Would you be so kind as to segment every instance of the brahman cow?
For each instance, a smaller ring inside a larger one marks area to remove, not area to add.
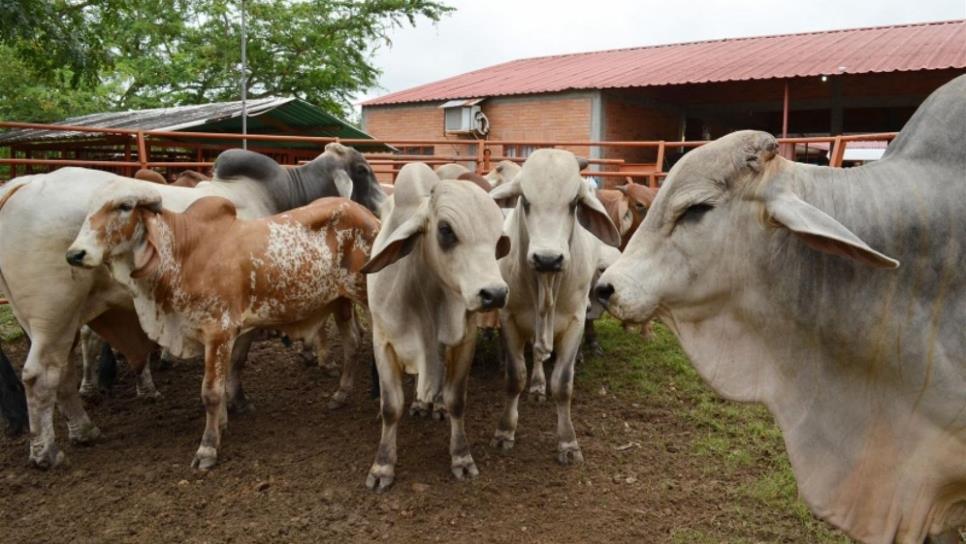
[[[168,183],[167,179],[160,173],[154,170],[142,168],[135,172],[134,179],[145,181],[161,185],[167,185]]]
[[[10,302],[14,315],[33,341],[23,371],[31,431],[30,464],[44,469],[64,459],[55,442],[53,415],[56,402],[68,420],[71,440],[88,443],[100,434],[83,408],[76,386],[76,370],[67,362],[79,327],[86,323],[122,353],[136,370],[141,370],[153,346],[134,318],[131,295],[102,268],[89,271],[69,267],[63,255],[81,228],[93,193],[119,177],[106,172],[77,168],[64,168],[51,173],[17,178],[6,184],[0,199],[6,200],[0,214],[0,287]],[[337,144],[328,145],[324,153],[310,163],[289,170],[283,169],[267,157],[241,150],[227,151],[216,160],[215,179],[196,188],[149,185],[159,192],[167,209],[182,210],[196,200],[209,195],[228,197],[237,207],[239,217],[250,218],[265,216],[303,205],[320,197],[337,194],[337,183],[352,183],[352,199],[376,211],[384,197],[365,159],[356,151]]]
[[[380,225],[373,213],[345,198],[323,198],[311,204],[273,216],[254,220],[238,220],[232,201],[219,197],[205,197],[193,203],[181,214],[162,209],[161,192],[122,177],[99,190],[93,197],[83,226],[65,257],[72,266],[92,269],[106,264],[113,278],[132,293],[138,318],[149,337],[183,359],[204,353],[205,369],[201,395],[206,411],[206,428],[192,466],[206,471],[215,464],[223,428],[227,426],[227,401],[238,393],[238,383],[228,378],[234,341],[243,333],[259,328],[276,328],[295,338],[311,336],[344,299],[365,304],[365,276],[361,273]]]
[[[645,220],[620,259],[601,276],[595,291],[617,317],[640,322],[658,315],[674,331],[701,376],[725,398],[765,403],[781,428],[802,498],[815,513],[860,541],[871,543],[920,543],[966,521],[966,145],[966,76],[960,76],[931,94],[876,163],[843,169],[793,163],[776,154],[777,142],[770,134],[750,131],[735,132],[688,153],[672,169]]]
[[[626,192],[613,189],[597,189],[594,194],[600,201],[613,224],[617,227],[621,240],[620,246],[624,247],[625,243],[629,238],[632,232],[632,227],[634,216],[630,206],[630,200]]]
[[[632,220],[630,226],[628,227],[626,235],[622,235],[622,244],[620,249],[623,251],[626,247],[632,235],[639,228],[652,204],[657,193],[657,189],[634,183],[629,183],[625,185],[618,186],[615,190],[625,194],[628,201],[628,208],[632,215]]]
[[[502,160],[484,176],[491,185],[495,187],[510,181],[518,174],[521,169],[520,165],[510,160]]]
[[[473,172],[463,165],[458,163],[447,163],[436,167],[435,172],[439,179],[458,179],[460,175]]]
[[[383,222],[371,259],[364,269],[368,274],[368,294],[372,316],[372,336],[381,394],[382,437],[366,482],[368,488],[382,492],[393,483],[396,458],[396,432],[403,409],[402,374],[418,373],[417,402],[432,403],[441,377],[445,375],[443,398],[451,425],[451,470],[458,480],[479,475],[464,432],[464,410],[468,375],[476,341],[475,312],[502,307],[508,290],[500,274],[496,260],[507,252],[509,241],[502,233],[502,214],[487,194],[473,184],[454,180],[440,180],[426,164],[412,163],[403,167],[395,184],[392,209]]]
[[[211,177],[196,171],[188,169],[180,172],[171,185],[183,187],[194,187],[204,181],[209,181]]]
[[[620,237],[605,210],[581,176],[577,158],[570,152],[543,148],[531,154],[514,180],[496,187],[490,194],[496,200],[517,198],[517,205],[507,220],[505,230],[511,238],[510,254],[500,261],[500,270],[510,289],[507,305],[501,312],[501,332],[507,357],[507,396],[505,410],[495,434],[494,445],[507,449],[513,447],[518,416],[517,404],[526,380],[524,345],[533,339],[534,369],[529,390],[541,400],[547,395],[542,363],[554,356],[555,360],[550,384],[558,415],[558,460],[564,464],[583,461],[570,416],[574,363],[580,346],[587,310],[589,291],[598,261],[598,242],[593,235],[613,246],[619,245]]]

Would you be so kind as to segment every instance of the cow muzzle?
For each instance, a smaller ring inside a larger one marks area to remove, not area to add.
[[[508,291],[508,288],[504,286],[500,286],[496,287],[490,287],[484,288],[479,291],[480,306],[483,311],[501,308],[505,305]]]
[[[530,260],[533,267],[537,272],[559,272],[563,269],[564,257],[563,253],[547,252],[534,252],[531,256]]]
[[[70,248],[66,254],[66,260],[69,265],[77,267],[88,268],[93,268],[95,265],[91,256],[85,249]]]

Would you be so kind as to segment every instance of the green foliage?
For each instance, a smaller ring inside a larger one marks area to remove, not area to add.
[[[0,340],[7,342],[11,342],[19,339],[24,336],[24,332],[19,325],[9,305],[0,305]]]
[[[240,41],[240,0],[0,0],[0,77],[0,118],[45,121],[102,110],[182,105],[239,99]],[[416,24],[421,16],[435,23],[452,9],[434,0],[246,0],[249,78],[248,93],[253,98],[273,95],[296,96],[340,114],[348,112],[351,97],[375,85],[380,71],[369,62],[375,49],[387,44],[390,29]]]

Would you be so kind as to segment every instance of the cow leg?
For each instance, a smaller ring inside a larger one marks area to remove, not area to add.
[[[23,386],[13,366],[1,348],[0,351],[0,416],[7,421],[7,435],[12,436],[18,436],[27,429],[27,407],[25,394]]]
[[[161,396],[155,387],[148,366],[149,359],[156,346],[147,336],[139,324],[136,313],[132,310],[124,309],[110,309],[88,323],[90,328],[125,357],[129,366],[138,376],[136,384],[138,398],[156,399]]]
[[[75,364],[67,363],[64,368],[57,390],[57,405],[62,415],[66,418],[71,443],[79,445],[87,445],[93,443],[101,434],[100,430],[93,424],[84,408],[78,387],[79,378]],[[70,357],[70,351],[68,351],[68,361]]]
[[[600,356],[604,355],[604,351],[598,341],[595,329],[595,320],[587,319],[584,326],[584,346],[590,351],[592,356]]]
[[[467,386],[469,371],[472,364],[476,343],[476,331],[472,330],[462,344],[446,349],[446,376],[443,394],[451,425],[451,438],[450,442],[451,468],[452,472],[457,479],[476,478],[479,473],[469,449],[464,428],[464,416]]]
[[[583,323],[579,321],[573,321],[554,344],[560,347],[556,350],[556,358],[551,379],[551,390],[557,408],[558,455],[558,461],[562,464],[574,464],[583,462],[583,457],[578,444],[571,417],[571,403],[573,392],[573,378],[576,355],[579,350],[582,334]]]
[[[543,403],[547,397],[547,386],[544,369],[544,363],[540,361],[534,356],[528,391],[528,399]]]
[[[101,352],[102,347],[105,343],[86,325],[80,328],[80,342],[82,361],[82,378],[80,388],[80,393],[82,397],[87,398],[93,397],[97,395],[99,391],[97,376],[97,367],[94,363]]]
[[[234,414],[254,413],[256,407],[246,396],[243,390],[241,380],[241,374],[244,368],[249,350],[255,336],[253,331],[238,337],[234,342],[234,346],[232,350],[231,362],[227,380],[227,394],[228,410]]]
[[[526,382],[525,350],[526,340],[513,323],[508,320],[502,321],[501,335],[506,361],[506,400],[503,414],[494,435],[492,446],[507,450],[511,449],[515,442],[515,433],[518,421],[518,410],[519,398],[524,389]]]
[[[33,332],[31,346],[23,370],[22,377],[26,392],[30,433],[30,446],[28,462],[31,466],[42,469],[54,468],[65,460],[65,456],[57,447],[53,420],[56,398],[62,377],[65,373],[72,344],[78,328],[76,317],[60,330],[39,332],[40,327],[29,327]]]
[[[236,338],[231,332],[227,332],[207,340],[205,354],[205,371],[201,391],[201,395],[206,411],[206,426],[200,445],[192,462],[192,467],[204,471],[209,470],[216,463],[222,430],[227,427],[228,418],[227,414],[226,379],[230,369],[232,358],[232,348]]]
[[[342,342],[343,362],[339,387],[328,404],[328,409],[336,409],[345,405],[349,395],[354,387],[355,373],[357,365],[354,360],[361,336],[361,332],[351,302],[347,301],[345,305],[336,310],[335,319]]]
[[[392,485],[394,478],[394,467],[397,459],[396,442],[398,423],[403,412],[404,398],[402,383],[402,370],[392,346],[385,342],[373,326],[373,343],[380,384],[380,398],[382,425],[382,432],[379,446],[372,466],[367,477],[366,486],[371,490],[381,492],[386,490]]]
[[[417,362],[417,366],[420,370],[416,379],[416,388],[413,402],[410,408],[410,416],[431,417],[442,422],[446,415],[442,395],[442,387],[444,368],[439,360],[438,351],[434,349],[430,352],[421,354],[426,360]],[[434,345],[431,341],[426,345]]]

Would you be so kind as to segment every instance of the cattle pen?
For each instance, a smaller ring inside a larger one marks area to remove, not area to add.
[[[8,179],[20,175],[38,173],[65,166],[75,166],[102,169],[129,176],[141,168],[170,170],[209,168],[215,163],[207,160],[157,160],[152,157],[154,150],[177,148],[195,152],[200,158],[202,149],[226,149],[245,140],[252,150],[261,152],[277,160],[280,164],[292,166],[312,159],[329,143],[336,142],[365,149],[381,145],[392,150],[363,152],[381,181],[391,183],[402,166],[411,162],[424,162],[432,166],[453,162],[466,164],[477,173],[487,173],[495,163],[505,160],[522,163],[526,157],[508,156],[494,152],[513,147],[570,149],[579,155],[591,156],[591,149],[612,148],[631,148],[652,150],[657,158],[653,163],[628,163],[621,159],[587,159],[588,166],[583,175],[615,180],[613,185],[631,181],[657,187],[667,174],[672,161],[668,156],[673,149],[680,154],[707,142],[690,140],[592,141],[457,139],[389,140],[261,134],[167,131],[13,122],[0,122],[0,128],[71,133],[81,133],[113,136],[110,145],[98,150],[92,159],[90,151],[61,149],[52,143],[41,149],[10,145],[6,157],[0,158],[0,165],[9,166]],[[844,166],[847,146],[862,143],[892,141],[897,132],[778,138],[783,154],[789,157],[809,159],[816,152],[828,154],[822,161],[833,167]],[[400,149],[437,145],[465,146],[475,152],[459,154],[401,154]],[[310,145],[297,150],[261,147],[264,143]],[[200,143],[189,139],[215,142]]]

